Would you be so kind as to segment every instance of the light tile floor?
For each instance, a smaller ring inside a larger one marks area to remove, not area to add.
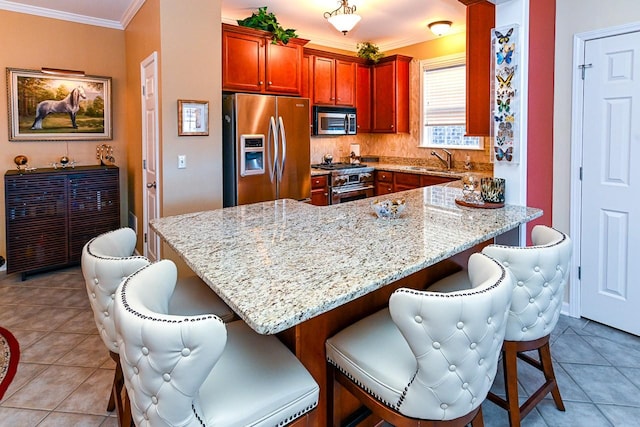
[[[0,272],[0,324],[14,333],[20,343],[22,355],[17,375],[0,404],[0,426],[22,427],[43,426],[117,426],[115,415],[106,411],[114,366],[97,333],[88,301],[80,268],[75,267],[31,276],[22,282],[19,275],[10,275]],[[567,412],[558,411],[550,398],[545,399],[523,421],[523,427],[573,427],[640,426],[640,338],[587,320],[562,316],[552,336],[552,354],[557,377]],[[486,427],[508,426],[506,411],[487,401],[482,405]],[[541,381],[534,368],[520,363],[520,394],[524,399]],[[499,371],[493,391],[503,395],[501,375]]]
[[[97,332],[80,268],[76,267],[30,276],[22,282],[20,275],[9,275],[0,271],[0,324],[15,335],[20,344],[21,356],[17,374],[0,404],[0,427],[58,426],[63,427],[118,426],[115,414],[106,411],[109,395],[114,373],[114,365]]]

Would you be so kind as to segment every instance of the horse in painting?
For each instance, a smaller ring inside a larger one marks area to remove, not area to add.
[[[81,99],[86,99],[86,95],[83,86],[78,86],[71,91],[63,100],[44,100],[37,104],[36,111],[36,116],[31,129],[42,129],[42,120],[48,115],[54,113],[68,113],[72,123],[72,128],[77,129],[76,116],[80,106]]]

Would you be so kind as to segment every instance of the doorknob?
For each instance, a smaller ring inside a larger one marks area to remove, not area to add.
[[[155,181],[152,183],[147,183],[146,186],[148,188],[156,188],[156,183]]]

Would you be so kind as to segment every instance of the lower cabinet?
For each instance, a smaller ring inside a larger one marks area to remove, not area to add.
[[[382,195],[439,184],[453,181],[457,179],[452,177],[445,177],[433,175],[426,175],[400,172],[376,171],[376,178],[375,183],[376,191],[376,195]]]
[[[421,183],[420,181],[421,175],[415,174],[396,172],[394,175],[394,189],[396,192],[401,191],[413,189],[421,187]]]
[[[330,204],[329,197],[328,175],[321,175],[319,176],[311,176],[311,204],[318,206],[325,206]]]
[[[384,195],[389,194],[394,192],[393,178],[394,174],[393,172],[385,171],[375,171],[375,195]]]
[[[79,263],[83,246],[90,239],[100,234],[120,227],[119,170],[116,166],[84,166],[71,169],[41,169],[31,172],[8,171],[5,175],[5,188],[7,273],[20,272],[25,279],[27,273]]]

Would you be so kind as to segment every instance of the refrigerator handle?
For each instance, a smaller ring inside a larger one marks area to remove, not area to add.
[[[271,182],[273,182],[276,176],[276,168],[278,157],[278,140],[277,129],[275,120],[273,116],[271,116],[270,119],[268,137],[268,149],[271,154],[271,146],[273,146],[273,161],[270,165],[270,169],[269,173]],[[269,158],[270,164],[271,162],[271,158]],[[270,144],[273,142],[273,145]]]
[[[278,117],[279,123],[280,137],[282,145],[281,158],[281,162],[280,167],[278,171],[278,180],[281,181],[282,179],[283,171],[285,166],[286,156],[286,133],[282,117],[280,116]]]

